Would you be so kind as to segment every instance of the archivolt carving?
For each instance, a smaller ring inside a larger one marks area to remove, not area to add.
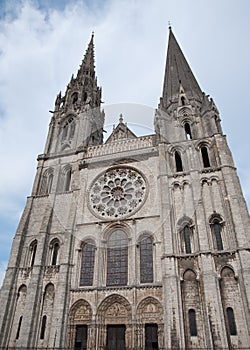
[[[82,300],[77,301],[72,307],[70,311],[70,317],[73,322],[87,322],[91,320],[92,314],[92,310],[90,304],[86,301],[82,299]]]
[[[129,317],[131,314],[131,308],[129,303],[124,297],[115,294],[110,296],[103,300],[98,309],[98,313],[99,317],[106,317],[110,318],[123,317]]]
[[[162,320],[163,314],[163,310],[162,306],[159,301],[152,297],[148,297],[143,300],[142,300],[138,306],[137,311],[138,317],[140,321],[145,320],[147,320],[151,322],[155,322],[157,323]]]

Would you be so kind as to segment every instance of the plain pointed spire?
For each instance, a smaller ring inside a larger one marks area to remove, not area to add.
[[[167,54],[165,73],[164,81],[162,99],[163,105],[166,109],[172,102],[177,102],[179,94],[181,84],[189,100],[194,99],[202,100],[202,92],[200,88],[182,51],[172,31],[171,27],[169,27],[169,38]]]

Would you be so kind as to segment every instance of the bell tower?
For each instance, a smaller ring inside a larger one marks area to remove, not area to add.
[[[97,80],[95,72],[94,57],[94,35],[93,33],[83,60],[77,73],[76,77],[72,76],[63,97],[60,91],[56,98],[53,114],[50,125],[50,127],[45,149],[45,154],[57,152],[62,153],[91,145],[103,144],[104,111],[101,112],[101,89],[97,84]]]

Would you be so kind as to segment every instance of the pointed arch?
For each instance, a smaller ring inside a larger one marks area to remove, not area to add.
[[[51,193],[52,184],[53,180],[53,175],[54,171],[53,168],[50,168],[45,170],[42,176],[40,189],[39,192],[40,195],[45,195]]]
[[[66,146],[71,148],[71,141],[73,138],[75,134],[76,124],[76,119],[75,115],[71,114],[64,119],[64,121],[61,126],[61,132],[60,130],[61,138],[61,150],[64,150]],[[73,93],[71,97],[71,101],[73,105],[76,104],[76,103],[78,99],[78,95],[77,93]]]
[[[108,240],[107,257],[107,286],[122,285],[127,285],[128,279],[128,237],[126,232],[122,228],[118,228],[110,233]]]
[[[72,169],[71,165],[67,164],[61,170],[59,178],[58,191],[59,193],[68,192],[71,190]]]
[[[94,277],[95,259],[95,254],[96,248],[95,244],[91,241],[87,240],[89,241],[84,241],[81,246],[81,261],[80,282],[80,286],[92,286],[93,284]]]
[[[210,219],[209,222],[211,228],[212,238],[213,238],[214,246],[217,250],[222,250],[224,249],[223,245],[222,234],[223,225],[223,221],[220,215],[218,214],[213,214]]]
[[[192,253],[192,249],[194,249],[194,239],[193,234],[194,236],[193,227],[193,223],[192,219],[186,216],[185,216],[177,221],[177,231],[178,229],[180,235],[180,239],[181,251],[187,254],[191,254]]]
[[[56,238],[55,238],[50,242],[49,246],[50,250],[49,265],[55,266],[58,265],[58,260],[60,247],[60,243],[58,239]]]
[[[38,243],[36,239],[33,241],[32,242],[29,247],[29,254],[28,263],[30,267],[34,267],[33,266],[35,262],[36,255],[37,249],[37,245]]]
[[[140,240],[140,282],[143,283],[153,283],[153,240],[151,236],[147,235]]]

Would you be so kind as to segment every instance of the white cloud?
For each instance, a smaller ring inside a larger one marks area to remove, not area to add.
[[[31,1],[18,2],[9,2],[8,17],[0,19],[0,153],[2,168],[0,175],[0,211],[2,217],[12,223],[19,215],[25,196],[30,194],[36,166],[36,155],[43,152],[50,115],[47,110],[53,109],[54,99],[59,90],[64,90],[72,73],[76,73],[84,53],[92,31],[95,30],[96,66],[98,81],[103,87],[103,98],[106,104],[125,102],[147,105],[152,111],[156,108],[161,94],[164,71],[167,40],[167,23],[171,20],[174,31],[202,88],[213,97],[221,113],[222,122],[241,173],[246,195],[250,203],[250,195],[248,179],[250,168],[248,160],[249,144],[248,83],[250,76],[250,49],[245,40],[250,34],[249,1],[241,1],[240,7],[237,2],[229,4],[227,0],[204,2],[189,2],[182,0],[177,2],[161,0],[155,2],[139,0],[133,1],[95,1],[88,5],[81,1],[72,1],[61,10],[57,8],[41,9]],[[108,125],[119,118],[119,111],[116,116],[111,113]],[[148,113],[145,124],[152,128],[153,121]]]

